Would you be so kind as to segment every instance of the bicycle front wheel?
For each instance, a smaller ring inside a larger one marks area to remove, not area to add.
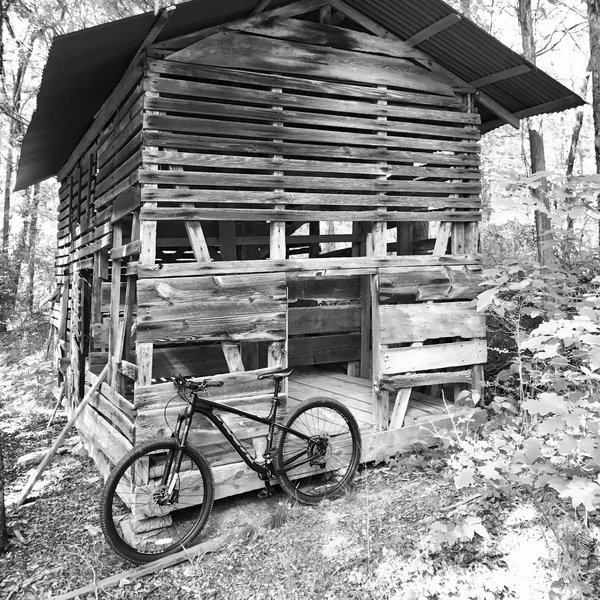
[[[359,429],[354,417],[344,405],[332,398],[318,397],[309,400],[297,407],[290,417],[285,428],[280,431],[275,462],[275,468],[282,489],[294,499],[307,504],[315,504],[326,498],[335,496],[347,489],[356,471],[360,460],[361,440]]]
[[[166,469],[174,470],[172,463],[177,447],[176,441],[162,440],[147,443],[133,449],[114,467],[102,491],[100,517],[103,533],[116,552],[124,558],[137,563],[149,562],[188,547],[204,527],[212,508],[214,497],[214,484],[211,469],[204,457],[193,448],[187,447],[183,449],[183,457],[180,470],[163,478]],[[160,481],[169,481],[164,486]]]

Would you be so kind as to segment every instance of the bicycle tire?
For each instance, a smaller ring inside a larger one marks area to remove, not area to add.
[[[178,447],[173,439],[148,442],[131,450],[117,464],[111,472],[103,488],[100,503],[100,518],[102,530],[108,542],[119,555],[133,563],[146,563],[174,553],[189,546],[202,530],[210,514],[214,499],[214,482],[211,469],[205,458],[195,448],[187,447],[183,449],[182,469],[177,475],[176,502],[164,502],[165,489],[160,487],[160,479],[167,462],[166,457]],[[136,473],[141,474],[146,485],[135,481]],[[143,521],[149,517],[165,517],[160,521]],[[142,530],[151,525],[160,527],[149,531]]]
[[[286,424],[287,429],[279,430],[274,464],[281,488],[293,499],[306,504],[316,504],[326,498],[334,497],[347,489],[358,467],[361,450],[361,436],[356,420],[348,408],[336,400],[325,397],[316,397],[308,400],[297,407],[290,416]],[[299,437],[293,430],[310,436],[310,440]]]

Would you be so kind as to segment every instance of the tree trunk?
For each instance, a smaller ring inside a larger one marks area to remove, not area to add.
[[[4,184],[3,220],[2,239],[2,253],[8,260],[9,250],[10,213],[11,205],[11,193],[12,185],[13,163],[13,151],[12,142],[14,130],[13,122],[11,120],[8,127],[8,138],[6,148],[6,160]]]
[[[8,536],[6,515],[4,493],[4,475],[5,471],[4,467],[3,444],[3,435],[0,430],[0,554],[5,552],[8,546]]]
[[[32,189],[31,205],[30,210],[30,216],[27,235],[28,245],[28,250],[27,280],[25,294],[25,306],[29,314],[33,314],[34,296],[35,261],[38,233],[38,217],[40,198],[40,187],[37,183]]]
[[[570,143],[569,153],[566,165],[566,174],[568,178],[573,174],[574,168],[575,157],[583,122],[584,111],[582,106],[577,109],[577,110]],[[588,71],[585,77],[580,93],[580,96],[584,99],[586,99],[590,75]]]
[[[594,141],[596,168],[596,172],[600,174],[600,4],[598,0],[587,0],[587,9],[589,30],[590,52],[590,58],[589,69],[592,79],[592,105],[594,125]],[[599,224],[599,244],[600,242],[600,222]],[[597,202],[600,208],[600,196]]]
[[[570,190],[570,179],[573,173],[576,154],[583,122],[584,112],[583,107],[579,107],[577,110],[572,132],[568,157],[566,163],[566,171],[567,185]],[[580,96],[584,99],[586,99],[590,75],[589,71],[585,77],[580,93]],[[567,214],[567,229],[572,233],[574,226],[574,220]]]
[[[547,193],[548,189],[548,182],[544,177],[539,188],[532,190],[532,194],[545,204],[546,212],[539,210],[535,210],[535,221],[538,259],[541,265],[551,264],[554,260],[553,253],[553,238],[550,220],[547,213],[550,209],[550,204]],[[518,7],[518,17],[522,40],[523,54],[531,63],[536,64],[536,51],[531,0],[519,0]],[[532,173],[546,171],[544,143],[540,118],[530,118],[525,121],[528,133]]]

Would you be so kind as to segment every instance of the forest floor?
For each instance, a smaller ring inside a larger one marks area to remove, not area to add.
[[[261,599],[503,600],[511,598],[529,600],[599,597],[597,559],[583,566],[570,558],[566,512],[550,502],[542,505],[520,492],[482,498],[467,489],[458,491],[447,468],[449,450],[429,449],[361,470],[351,491],[343,497],[312,507],[291,504],[278,489],[273,497],[262,501],[253,493],[216,502],[214,511],[199,541],[214,539],[244,524],[250,533],[213,552],[143,578],[122,578],[116,587],[80,596],[86,598],[167,600],[220,599],[226,600]],[[0,348],[0,425],[6,464],[9,552],[0,557],[0,600],[22,600],[52,598],[132,568],[109,549],[99,527],[98,504],[102,481],[90,459],[80,450],[75,430],[63,446],[68,450],[57,456],[31,494],[31,500],[16,512],[13,507],[32,467],[16,466],[17,458],[31,451],[49,447],[67,421],[61,414],[49,430],[46,426],[53,407],[50,366],[41,349],[19,360],[12,347]],[[471,530],[466,536],[472,538],[449,545],[434,538],[439,523],[470,522],[484,525],[484,537]]]

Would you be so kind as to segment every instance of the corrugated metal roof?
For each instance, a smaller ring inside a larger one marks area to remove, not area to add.
[[[17,178],[16,188],[21,189],[56,174],[68,158],[79,140],[92,123],[94,116],[118,82],[155,22],[155,17],[151,12],[57,37],[53,42],[43,76],[35,112],[23,142]],[[437,63],[467,82],[526,63],[531,72],[481,87],[482,91],[518,117],[574,107],[585,103],[576,94],[508,48],[469,20],[465,18],[418,44],[418,48],[431,55]],[[456,12],[441,0],[345,0],[348,4],[402,39],[407,39],[443,18]],[[230,0],[219,2],[212,0],[194,0],[176,6],[157,42],[243,17],[248,14],[259,4],[259,0]],[[494,113],[480,106],[482,120],[488,129],[502,124]],[[291,0],[273,0],[269,7],[287,4]]]
[[[436,62],[462,79],[468,82],[520,65],[526,65],[531,69],[528,73],[483,86],[479,89],[519,118],[580,106],[585,103],[578,95],[510,49],[464,16],[461,20],[416,46],[433,57]],[[458,12],[441,0],[346,0],[347,3],[387,29],[401,39],[407,39],[447,16]],[[482,120],[487,129],[503,124],[496,115],[479,105]],[[542,106],[554,101],[553,107]]]

